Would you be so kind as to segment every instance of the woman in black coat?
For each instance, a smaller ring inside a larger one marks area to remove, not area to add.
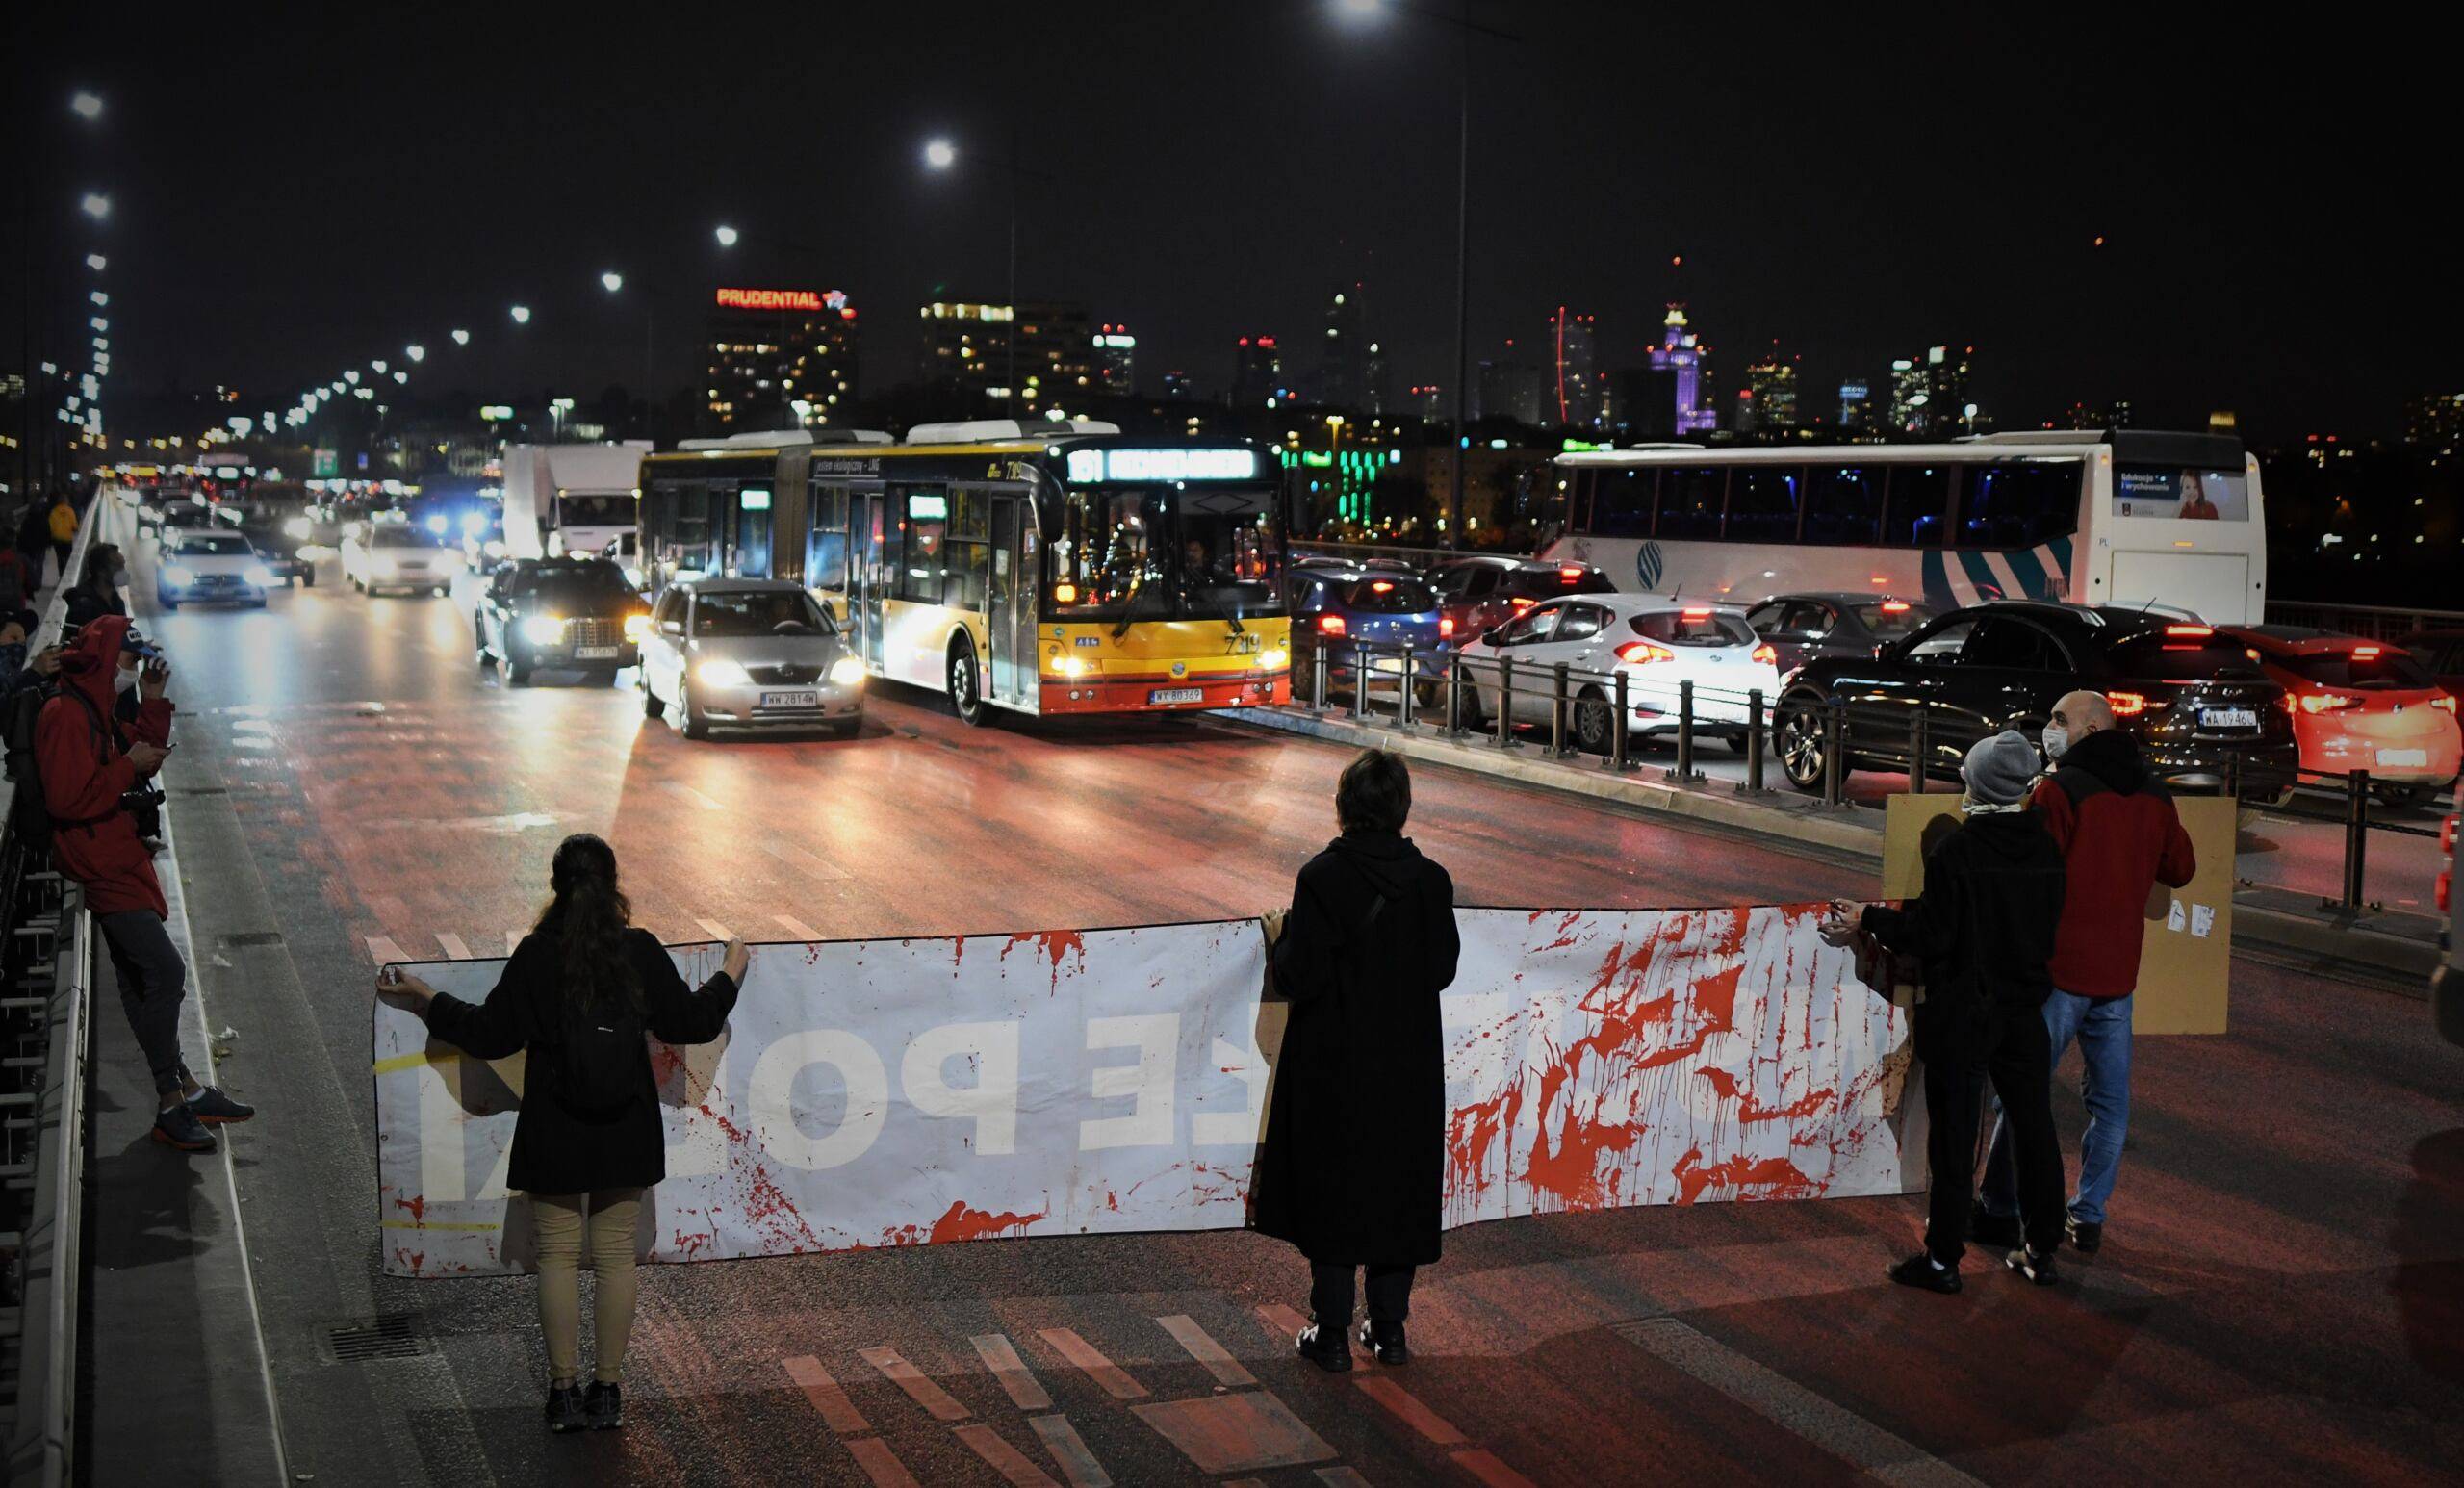
[[[546,1423],[552,1431],[622,1426],[621,1372],[635,1298],[634,1242],[641,1193],[664,1178],[665,1138],[644,1033],[670,1044],[708,1043],[720,1034],[735,1001],[750,958],[741,940],[728,943],[723,969],[692,991],[654,935],[631,926],[612,850],[595,834],[579,834],[561,843],[552,862],[552,901],[510,958],[496,988],[475,1007],[406,974],[380,978],[380,991],[422,1012],[433,1036],[483,1060],[529,1050],[507,1182],[529,1196],[537,1235],[541,1319],[551,1366]],[[585,1398],[578,1390],[579,1267],[585,1231],[597,1283],[595,1377]]]
[[[1402,757],[1373,749],[1345,768],[1335,799],[1342,834],[1300,869],[1290,911],[1267,916],[1275,987],[1291,1006],[1254,1182],[1253,1222],[1260,1231],[1295,1244],[1311,1264],[1314,1323],[1296,1340],[1300,1353],[1327,1370],[1348,1370],[1356,1269],[1366,1267],[1368,1317],[1360,1335],[1382,1364],[1407,1361],[1404,1325],[1415,1267],[1439,1260],[1446,1109],[1445,1051],[1438,994],[1454,980],[1458,948],[1450,877],[1399,834],[1410,809],[1410,781]]]

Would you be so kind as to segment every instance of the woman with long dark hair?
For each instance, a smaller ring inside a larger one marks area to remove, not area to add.
[[[520,942],[485,1002],[474,1006],[406,974],[380,975],[379,991],[421,1012],[433,1035],[482,1060],[529,1051],[507,1183],[528,1195],[537,1238],[539,1307],[549,1362],[548,1426],[553,1432],[622,1426],[622,1369],[635,1300],[635,1234],[642,1193],[664,1177],[664,1136],[645,1034],[670,1044],[707,1043],[719,1035],[734,1004],[750,958],[740,939],[728,942],[723,967],[695,991],[687,987],[654,936],[631,925],[612,849],[597,835],[578,833],[560,843],[550,869],[552,897],[533,931]],[[578,1270],[585,1242],[598,1280],[593,1379],[586,1396],[578,1389],[579,1301]]]

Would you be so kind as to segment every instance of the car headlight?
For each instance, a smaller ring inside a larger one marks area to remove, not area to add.
[[[449,526],[448,519],[441,513],[428,516],[424,524],[427,529],[433,533],[441,535],[447,531]]]
[[[750,685],[751,679],[744,667],[735,661],[724,658],[710,658],[701,662],[696,668],[695,674],[698,680],[714,686],[729,687]]]
[[[465,535],[475,537],[484,534],[488,526],[488,519],[483,513],[473,512],[466,514],[462,522],[462,529]]]
[[[562,617],[547,616],[530,616],[522,621],[521,628],[524,638],[535,645],[555,645],[562,641],[566,624]]]
[[[313,526],[308,518],[302,516],[292,518],[285,522],[282,529],[285,535],[296,540],[305,541],[313,535]]]
[[[274,581],[274,576],[265,564],[250,564],[243,573],[244,581],[249,585],[261,588],[271,586]]]
[[[1285,669],[1289,665],[1290,656],[1286,650],[1278,648],[1270,648],[1260,652],[1258,658],[1258,665],[1262,670],[1272,671]]]
[[[163,571],[163,577],[167,584],[173,587],[187,587],[194,584],[197,576],[194,571],[186,565],[174,563],[167,566]]]
[[[650,616],[645,613],[635,613],[625,616],[622,632],[628,642],[637,644],[647,637],[651,628]]]
[[[848,655],[841,657],[833,663],[829,670],[829,680],[834,685],[841,687],[853,687],[862,685],[867,674],[863,662],[858,656]]]

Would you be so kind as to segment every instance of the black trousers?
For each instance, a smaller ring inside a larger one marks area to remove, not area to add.
[[[130,1026],[148,1064],[156,1089],[168,1101],[177,1098],[189,1075],[180,1050],[179,1026],[187,970],[160,917],[147,909],[113,912],[97,917]]]
[[[1409,1296],[1416,1269],[1409,1265],[1370,1265],[1364,1268],[1311,1262],[1311,1305],[1316,1322],[1338,1332],[1348,1331],[1355,1307],[1355,1272],[1365,1269],[1368,1316],[1376,1328],[1399,1327],[1407,1320]]]
[[[1930,1123],[1928,1153],[1932,1172],[1926,1246],[1937,1262],[1954,1266],[1964,1252],[1964,1238],[1974,1196],[1982,1101],[1988,1080],[2000,1099],[2012,1138],[2024,1236],[2031,1250],[2049,1254],[2062,1239],[2065,1226],[2065,1176],[2050,1103],[2050,1042],[2040,1008],[2000,1006],[1928,1019],[1926,1004],[1917,1010],[1917,1053],[1922,1060]]]

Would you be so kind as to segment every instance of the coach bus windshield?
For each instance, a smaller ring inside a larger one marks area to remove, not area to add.
[[[1283,542],[1272,485],[1232,487],[1069,487],[1065,500],[1060,533],[1053,543],[1047,594],[1053,618],[1134,620],[1245,618],[1282,613]]]

